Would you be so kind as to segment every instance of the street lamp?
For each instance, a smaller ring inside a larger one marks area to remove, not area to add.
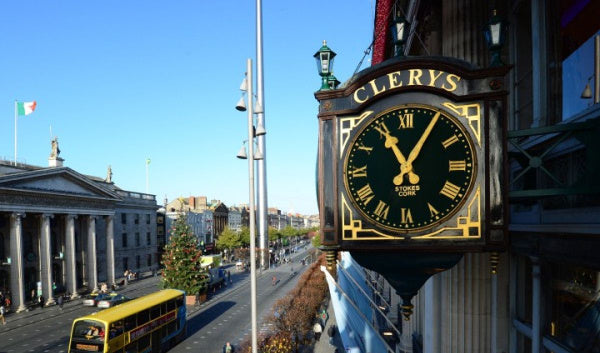
[[[497,15],[497,12],[494,8],[492,17],[485,27],[484,32],[485,39],[488,47],[491,53],[491,58],[490,67],[501,66],[505,64],[502,61],[500,56],[502,47],[505,41],[506,23],[501,17]]]
[[[395,46],[395,51],[394,56],[404,56],[404,45],[408,37],[410,24],[409,23],[404,16],[403,16],[398,12],[394,18],[391,24],[391,28],[390,28]]]
[[[254,127],[254,114],[258,112],[262,113],[262,107],[258,103],[254,108],[252,104],[253,100],[252,60],[247,58],[247,67],[246,76],[240,87],[241,91],[247,94],[249,101],[246,107],[243,96],[236,106],[237,111],[247,111],[248,129],[248,140],[243,142],[248,142],[248,153],[247,155],[244,144],[237,157],[243,159],[248,159],[249,187],[249,217],[250,239],[250,260],[251,282],[251,311],[252,333],[252,352],[257,353],[257,315],[256,292],[256,232],[255,227],[256,217],[255,206],[254,161],[264,158],[258,148],[254,153],[255,137],[264,135],[266,132],[260,120],[257,128]]]
[[[313,55],[316,60],[317,67],[319,74],[322,78],[322,85],[320,90],[327,90],[331,89],[329,81],[329,77],[332,73],[334,56],[335,58],[336,53],[331,50],[327,45],[325,39],[321,48]]]

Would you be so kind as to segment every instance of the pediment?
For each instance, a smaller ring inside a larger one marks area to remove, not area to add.
[[[119,196],[91,179],[70,169],[71,168],[52,168],[0,176],[0,191],[3,189],[9,189],[14,191],[33,192],[45,194],[70,195],[75,195],[85,197],[112,199],[119,199]]]

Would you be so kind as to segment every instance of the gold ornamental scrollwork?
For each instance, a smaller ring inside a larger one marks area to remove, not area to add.
[[[465,104],[462,105],[458,104],[454,104],[450,102],[446,102],[442,105],[449,109],[458,116],[466,119],[469,127],[472,131],[476,139],[479,146],[481,147],[481,108],[479,103]]]
[[[350,137],[351,131],[358,125],[366,118],[373,114],[373,111],[364,111],[361,115],[357,116],[349,117],[345,117],[340,119],[339,137],[340,144],[339,153],[342,158],[342,153]]]

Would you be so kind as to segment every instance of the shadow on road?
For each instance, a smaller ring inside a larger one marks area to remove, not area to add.
[[[194,334],[210,323],[228,310],[237,303],[230,301],[223,301],[217,303],[208,309],[188,320],[188,337]]]

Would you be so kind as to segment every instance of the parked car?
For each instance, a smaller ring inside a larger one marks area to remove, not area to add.
[[[130,298],[122,294],[113,293],[116,294],[112,296],[113,292],[106,298],[102,299],[97,302],[97,307],[100,308],[109,308],[130,300]]]

